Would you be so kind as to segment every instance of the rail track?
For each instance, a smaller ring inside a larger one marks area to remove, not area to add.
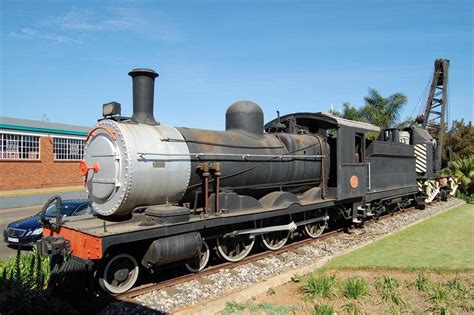
[[[140,303],[134,300],[135,297],[155,291],[161,290],[175,286],[179,284],[202,278],[219,272],[224,269],[234,269],[240,266],[256,262],[270,256],[275,256],[287,252],[294,251],[299,248],[307,245],[327,239],[344,232],[347,232],[355,226],[344,227],[340,227],[327,231],[317,238],[306,238],[294,241],[277,250],[271,251],[267,250],[250,255],[238,262],[225,262],[210,266],[206,268],[198,273],[194,273],[181,275],[164,280],[157,283],[146,284],[142,285],[122,294],[98,296],[93,303],[89,302],[80,307],[81,311],[86,311],[97,310],[112,302],[118,301],[140,305]],[[415,207],[409,207],[402,210],[382,215],[378,218],[365,221],[364,225],[369,226],[385,219],[405,213],[409,212],[416,211]],[[386,234],[384,233],[375,233],[378,234]]]
[[[162,289],[176,285],[183,282],[199,279],[199,278],[213,274],[225,268],[228,269],[233,269],[239,266],[254,262],[270,256],[277,255],[286,252],[291,251],[303,246],[319,240],[328,238],[335,234],[342,232],[342,228],[330,231],[320,236],[318,239],[303,239],[289,244],[280,249],[273,251],[263,251],[249,256],[238,262],[227,262],[209,267],[198,273],[189,274],[181,276],[152,285],[147,285],[133,289],[131,291],[115,296],[115,299],[120,300],[128,300],[140,295],[153,291]]]

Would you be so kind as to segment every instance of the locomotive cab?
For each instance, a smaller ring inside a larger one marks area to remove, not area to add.
[[[366,134],[369,132],[379,132],[380,128],[371,124],[344,119],[327,113],[295,113],[278,118],[266,124],[265,129],[270,132],[276,124],[281,124],[287,126],[283,130],[289,133],[316,133],[322,135],[330,146],[330,165],[329,169],[327,190],[330,197],[337,199],[362,197],[366,193],[370,183],[369,172],[369,168],[366,162]]]

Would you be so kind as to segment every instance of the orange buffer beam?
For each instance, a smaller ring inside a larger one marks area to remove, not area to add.
[[[77,257],[84,259],[98,259],[102,258],[102,239],[98,237],[93,236],[76,231],[61,227],[57,233],[48,227],[44,227],[43,232],[43,236],[62,236],[66,240],[70,241],[70,249],[72,254]]]

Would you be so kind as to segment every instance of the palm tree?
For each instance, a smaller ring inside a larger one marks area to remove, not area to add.
[[[342,116],[343,118],[358,121],[364,121],[364,116],[363,118],[359,110],[354,107],[348,102],[344,102],[343,105],[343,109]]]
[[[407,103],[407,97],[401,93],[395,93],[387,97],[383,97],[379,92],[374,89],[369,89],[369,95],[364,98],[365,104],[359,111],[362,117],[368,122],[383,128],[388,128],[396,126],[396,122],[399,120],[401,108]]]
[[[364,98],[366,104],[358,109],[347,102],[343,102],[342,113],[334,110],[329,111],[334,115],[352,120],[368,122],[378,126],[383,129],[393,127],[403,127],[412,123],[414,119],[410,118],[406,118],[403,122],[399,122],[400,115],[400,111],[407,101],[407,97],[401,93],[395,93],[385,98],[376,89],[369,89],[369,95]]]
[[[474,194],[474,155],[471,155],[464,158],[457,160],[453,161],[449,167],[442,170],[442,175],[451,175],[455,177],[459,180],[461,192],[466,193],[469,195]]]

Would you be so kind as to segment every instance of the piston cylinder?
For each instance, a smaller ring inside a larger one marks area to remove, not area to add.
[[[153,241],[142,259],[142,265],[146,267],[153,267],[168,264],[174,262],[188,259],[196,256],[199,252],[202,245],[202,239],[200,233],[196,232],[189,233],[163,238]]]

